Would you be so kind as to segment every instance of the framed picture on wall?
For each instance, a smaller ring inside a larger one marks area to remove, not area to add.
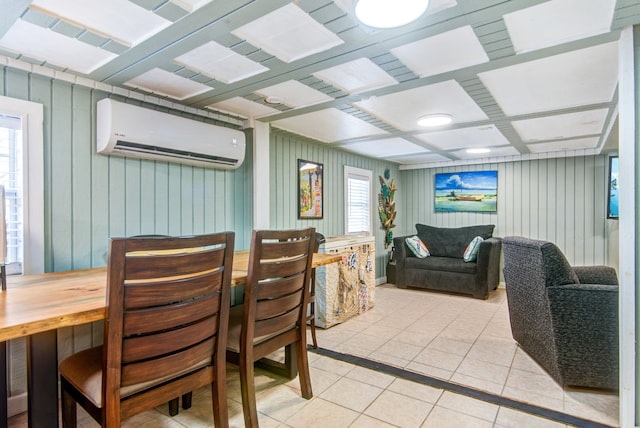
[[[323,219],[323,166],[322,164],[300,159],[298,159],[298,219]]]
[[[609,159],[609,171],[608,188],[607,211],[607,218],[612,219],[619,219],[619,207],[618,203],[619,199],[618,182],[618,156],[611,156]]]
[[[450,173],[435,173],[435,212],[497,212],[497,170],[488,170],[486,171],[460,172]]]

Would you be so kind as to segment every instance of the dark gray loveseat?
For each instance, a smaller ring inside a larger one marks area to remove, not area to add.
[[[401,288],[417,288],[469,294],[476,298],[483,299],[488,298],[490,291],[495,290],[499,282],[500,271],[501,239],[493,236],[494,225],[483,225],[454,228],[443,228],[416,224],[417,235],[426,245],[432,255],[422,259],[414,256],[405,243],[406,236],[394,238],[394,254],[396,261],[396,273],[395,285]],[[463,257],[465,250],[469,244],[476,236],[481,236],[484,240],[480,245],[477,260],[473,262],[464,262]]]
[[[610,389],[618,389],[619,363],[618,308],[619,291],[617,275],[613,268],[605,266],[590,266],[572,267],[557,246],[552,243],[520,237],[504,237],[504,273],[512,334],[522,349],[532,357],[561,385]]]

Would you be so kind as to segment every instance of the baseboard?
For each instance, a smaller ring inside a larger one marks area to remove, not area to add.
[[[28,408],[27,393],[24,393],[7,398],[7,411],[8,417],[10,417],[26,412]]]

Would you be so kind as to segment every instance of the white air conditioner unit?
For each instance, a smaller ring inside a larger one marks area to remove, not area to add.
[[[103,154],[173,162],[209,168],[235,169],[241,165],[245,156],[245,135],[242,131],[218,126],[107,99],[103,99],[97,102],[97,152]]]

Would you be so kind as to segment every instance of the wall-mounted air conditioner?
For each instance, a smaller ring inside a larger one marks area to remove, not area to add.
[[[245,156],[245,135],[242,131],[218,126],[108,99],[103,99],[97,102],[97,152],[106,155],[115,155],[180,163],[208,168],[236,169],[241,165]]]

